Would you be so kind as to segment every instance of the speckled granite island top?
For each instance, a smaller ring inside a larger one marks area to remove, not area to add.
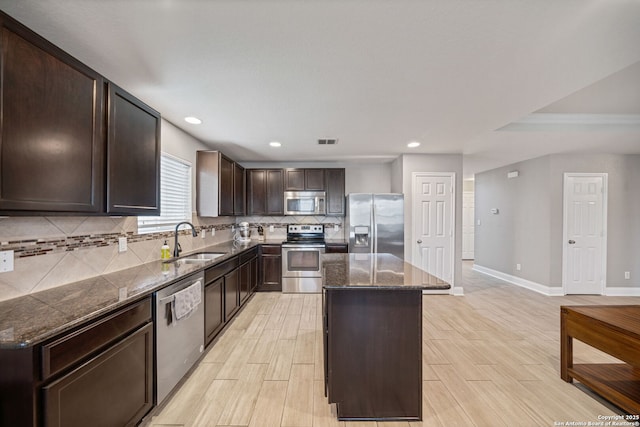
[[[91,319],[142,298],[182,278],[230,258],[261,243],[279,243],[281,242],[254,242],[239,244],[231,241],[199,249],[195,252],[216,252],[226,254],[210,262],[194,263],[177,262],[167,263],[156,261],[131,268],[20,297],[0,302],[0,348],[19,348],[34,345]]]
[[[323,254],[323,285],[324,289],[347,288],[410,289],[420,289],[424,290],[435,289],[450,289],[450,284],[390,254],[364,254],[351,253],[347,254]]]

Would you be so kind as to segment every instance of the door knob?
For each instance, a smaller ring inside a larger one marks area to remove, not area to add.
[[[417,240],[417,243],[420,244],[422,243],[422,240]]]
[[[571,244],[575,244],[576,243],[575,240],[569,240],[568,243]]]

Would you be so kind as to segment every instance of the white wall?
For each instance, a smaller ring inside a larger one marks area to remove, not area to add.
[[[398,173],[401,169],[402,183],[402,191],[405,195],[405,258],[409,263],[412,258],[412,252],[415,248],[413,236],[411,235],[412,213],[412,173],[417,172],[455,172],[455,239],[454,270],[454,284],[456,288],[460,282],[462,273],[462,208],[463,158],[462,154],[426,154],[424,155],[404,155],[394,162],[394,179],[398,179]]]
[[[640,287],[640,264],[637,260],[640,253],[640,155],[580,154],[560,154],[545,156],[477,174],[475,178],[476,206],[476,221],[481,220],[481,226],[476,226],[475,261],[477,265],[549,287],[562,287],[563,227],[563,179],[566,172],[608,173],[607,275],[606,282],[608,288]],[[519,170],[519,178],[507,179],[507,171]],[[631,280],[624,279],[624,271],[631,271]],[[490,213],[491,208],[501,209],[497,216]],[[521,263],[522,270],[516,271],[516,263]]]

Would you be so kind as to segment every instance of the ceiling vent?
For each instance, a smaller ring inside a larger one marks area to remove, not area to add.
[[[321,138],[323,139],[318,139],[318,144],[321,145],[333,145],[337,144],[338,140],[337,138]]]

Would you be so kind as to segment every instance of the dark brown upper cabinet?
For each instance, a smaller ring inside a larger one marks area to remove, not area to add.
[[[238,163],[234,163],[234,171],[233,184],[234,188],[233,195],[234,205],[233,212],[235,216],[240,216],[245,215],[246,209],[245,210],[246,200],[246,179],[245,168]]]
[[[108,108],[107,161],[107,212],[117,214],[148,215],[160,215],[160,139],[161,119],[159,113],[114,84],[109,83]]]
[[[105,142],[103,135],[104,117],[104,82],[100,75],[8,16],[0,12],[0,112],[2,119],[0,126],[0,212],[7,214],[32,214],[38,212],[62,212],[99,213],[104,211],[104,164]]]
[[[325,191],[325,180],[324,169],[299,169],[285,169],[285,191]]]
[[[160,210],[160,115],[156,112],[85,65],[0,11],[0,156],[0,214],[23,215],[58,213],[80,214],[157,215]]]
[[[326,185],[326,215],[337,216],[345,216],[345,168],[333,168],[331,169],[325,169]]]
[[[196,207],[198,216],[210,217],[244,215],[245,211],[245,173],[244,168],[219,151],[197,151],[196,156]]]
[[[247,172],[247,215],[284,215],[284,182],[282,169],[249,169]]]

